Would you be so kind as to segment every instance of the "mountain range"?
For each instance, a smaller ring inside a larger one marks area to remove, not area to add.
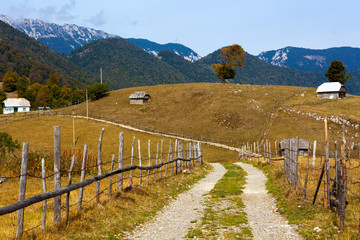
[[[37,19],[31,19],[25,18],[13,19],[3,15],[0,15],[0,20],[8,24],[41,42],[57,53],[68,55],[74,50],[85,45],[86,44],[98,39],[117,38],[122,38],[119,36],[110,34],[100,30],[96,30],[91,28],[79,26],[72,24],[59,25],[54,23],[50,23]],[[127,40],[141,48],[145,51],[155,56],[162,50],[170,50],[190,61],[194,62],[201,58],[198,54],[189,48],[183,45],[174,43],[160,44],[144,39],[128,38]]]
[[[159,44],[143,39],[123,39],[119,37],[112,37],[103,33],[104,39],[97,39],[76,48],[68,55],[60,56],[24,33],[14,29],[4,22],[0,27],[4,29],[1,39],[13,39],[6,42],[14,50],[8,51],[8,47],[4,46],[4,53],[1,60],[4,65],[0,66],[0,78],[8,69],[12,69],[20,75],[32,76],[40,82],[44,80],[52,72],[61,72],[63,82],[71,81],[73,86],[92,83],[99,80],[99,69],[103,68],[103,80],[113,89],[143,85],[151,85],[172,83],[199,82],[218,82],[211,65],[219,60],[220,49],[196,61],[192,62],[180,54],[194,54],[191,49],[179,44],[170,44],[164,48]],[[305,86],[315,87],[326,80],[322,71],[315,72],[296,69],[295,65],[285,65],[294,56],[292,47],[283,51],[263,53],[257,57],[246,53],[245,68],[240,70],[234,79],[229,80],[230,83]],[[356,94],[360,93],[360,73],[354,71],[348,85],[349,93]],[[283,61],[268,63],[265,59],[273,59],[275,55],[281,55]],[[89,39],[86,34],[79,40],[75,38],[75,34],[68,31],[69,35],[74,37],[77,43],[82,39]],[[37,66],[28,67],[26,58],[32,64],[37,61]],[[22,52],[25,56],[19,60],[17,52]],[[37,36],[41,36],[40,31],[31,32]],[[304,56],[321,56],[314,54],[308,54]],[[80,28],[75,25],[67,25],[75,28]],[[43,69],[39,74],[38,68]],[[147,45],[152,47],[146,49]],[[152,55],[147,53],[153,51]],[[278,66],[280,62],[284,65]],[[77,85],[75,79],[79,81]],[[174,46],[179,48],[175,50]]]
[[[286,47],[281,49],[263,52],[258,55],[258,58],[274,65],[283,67],[292,68],[308,72],[326,72],[328,68],[333,60],[337,60],[342,61],[345,67],[348,72],[360,72],[360,48],[344,47],[332,48],[320,50],[308,49],[304,48],[292,47]]]

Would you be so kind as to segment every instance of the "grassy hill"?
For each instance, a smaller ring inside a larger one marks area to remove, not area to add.
[[[89,103],[89,114],[121,121],[130,125],[150,128],[160,131],[181,134],[201,138],[210,138],[226,142],[231,145],[257,141],[265,136],[272,141],[290,137],[299,136],[306,139],[323,141],[323,122],[305,114],[306,113],[316,113],[322,116],[340,116],[353,122],[357,122],[360,117],[356,110],[360,106],[359,97],[350,96],[346,99],[334,100],[317,99],[314,88],[279,86],[264,86],[229,84],[211,83],[194,83],[192,84],[164,85],[123,89],[111,92],[108,96],[100,100]],[[130,105],[128,96],[135,91],[147,91],[151,96],[151,101],[143,105]],[[340,139],[342,131],[342,126],[329,121],[329,135],[331,139]],[[86,114],[85,103],[62,110],[69,113],[73,111],[80,114]],[[354,137],[354,141],[358,141],[354,128],[348,127],[348,136]]]

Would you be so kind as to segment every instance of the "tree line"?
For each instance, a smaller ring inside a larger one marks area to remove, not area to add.
[[[39,107],[44,107],[57,108],[79,103],[85,101],[86,97],[85,93],[87,88],[89,99],[98,99],[104,96],[109,90],[109,88],[107,84],[96,83],[89,85],[82,89],[74,89],[69,85],[61,85],[60,79],[56,73],[52,73],[46,81],[46,84],[42,84],[35,82],[31,84],[29,78],[24,75],[19,77],[17,73],[13,71],[7,71],[2,80],[2,90],[0,90],[0,99],[2,103],[6,98],[6,92],[12,92],[16,91],[19,98],[24,98],[30,101],[32,108],[36,109]]]

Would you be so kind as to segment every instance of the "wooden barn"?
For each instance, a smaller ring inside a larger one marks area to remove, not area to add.
[[[2,102],[3,112],[3,114],[7,114],[19,112],[29,112],[30,110],[30,103],[27,99],[23,98],[8,98]]]
[[[130,102],[130,104],[143,104],[149,101],[150,97],[151,96],[147,93],[142,91],[140,92],[136,92],[132,94],[129,96]]]
[[[308,156],[309,152],[309,141],[304,139],[299,139],[299,156]],[[280,142],[279,145],[280,153],[283,157],[285,154],[285,149],[290,149],[290,140],[292,139],[288,138],[290,139],[285,139]],[[295,142],[295,139],[294,140]]]
[[[326,82],[322,84],[317,88],[317,96],[320,98],[337,99],[346,97],[346,91],[347,91],[346,87],[342,84],[338,82]]]

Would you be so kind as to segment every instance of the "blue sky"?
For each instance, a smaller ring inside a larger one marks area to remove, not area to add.
[[[235,43],[239,44],[250,54],[256,55],[263,51],[272,50],[290,46],[318,49],[345,46],[360,47],[360,0],[354,0],[261,0],[137,0],[102,0],[98,1],[90,0],[2,0],[0,8],[0,14],[15,18],[23,17],[30,18],[36,18],[46,21],[60,24],[71,23],[100,30],[127,38],[145,38],[160,43],[176,42],[189,47],[202,56],[206,55],[224,46]]]

